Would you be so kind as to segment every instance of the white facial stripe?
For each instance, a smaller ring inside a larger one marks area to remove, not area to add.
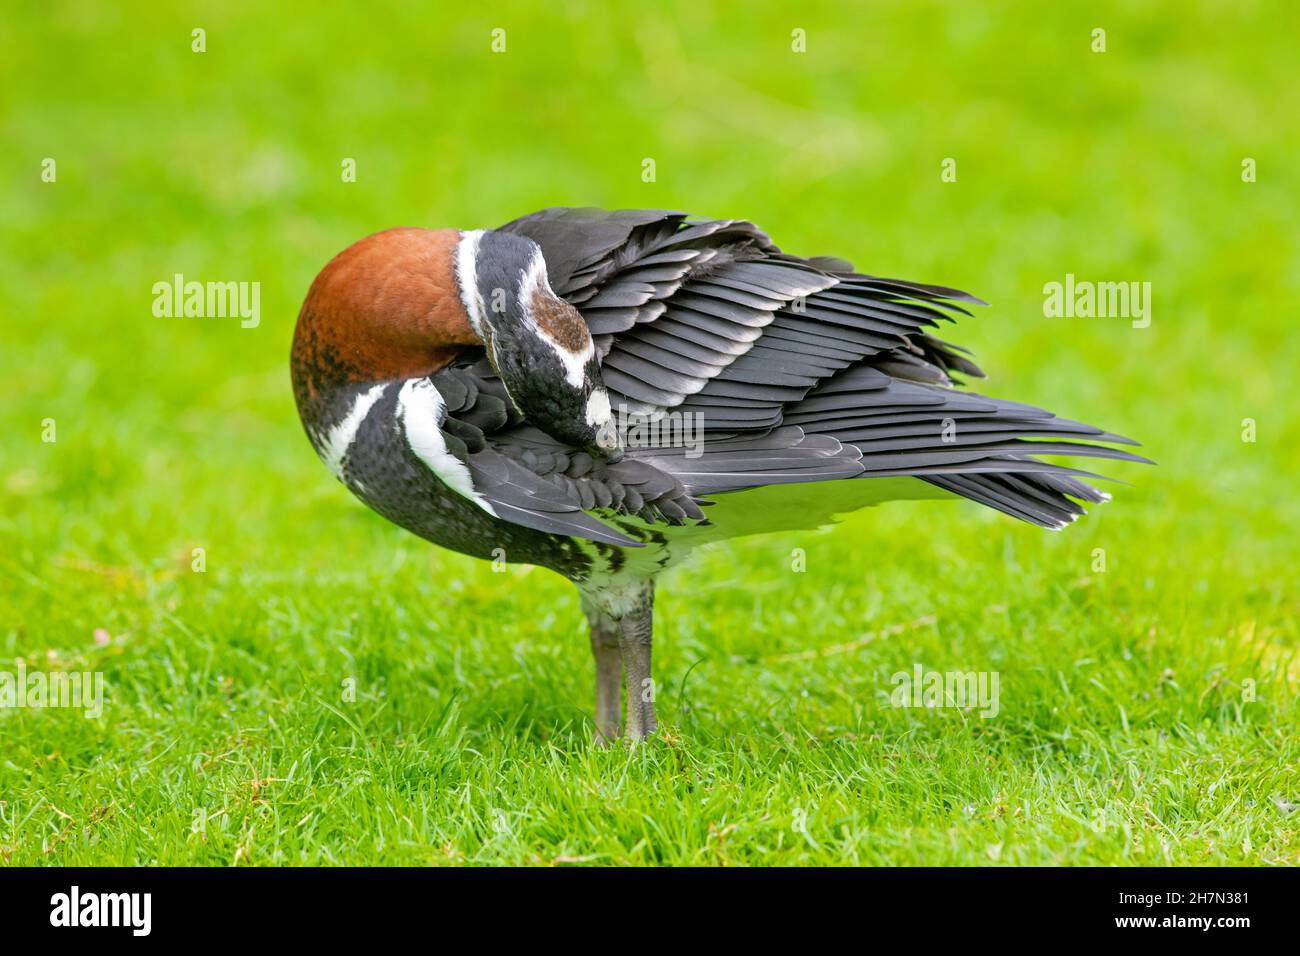
[[[484,329],[486,310],[477,282],[477,269],[476,264],[480,240],[483,234],[482,230],[462,231],[456,250],[454,270],[458,286],[460,300],[467,314],[472,327],[481,340],[485,342]]]
[[[447,487],[468,499],[495,517],[496,513],[489,503],[474,489],[470,473],[466,465],[449,452],[439,427],[446,417],[445,403],[435,386],[426,379],[409,379],[402,385],[397,402],[397,415],[402,420],[408,444],[412,451]]]
[[[585,366],[594,354],[594,347],[589,343],[582,352],[575,353],[562,346],[544,333],[539,336],[552,347],[565,369],[565,381],[575,389],[582,389],[585,378]]]
[[[547,294],[554,296],[550,289],[543,255],[539,246],[534,252],[527,269],[521,272],[517,293],[521,313],[525,321],[534,332],[541,336],[543,335],[533,315],[532,306],[535,295],[540,288]]]
[[[343,465],[348,452],[355,439],[361,424],[387,388],[387,384],[380,384],[357,396],[352,407],[344,418],[330,429],[318,443],[318,453],[325,464],[339,479],[343,481]]]
[[[563,346],[538,325],[532,313],[532,305],[535,294],[540,291],[551,298],[558,298],[550,287],[544,256],[539,247],[534,253],[527,269],[522,273],[518,291],[518,296],[524,318],[539,339],[545,342],[554,350],[564,369],[566,382],[575,389],[582,389],[585,378],[585,366],[595,355],[594,344],[589,335],[584,348],[575,353]]]
[[[521,274],[521,280],[519,288],[519,297],[526,302],[530,302],[533,295],[540,286],[548,295],[555,296],[550,287],[545,260],[539,245],[534,250],[527,269]]]

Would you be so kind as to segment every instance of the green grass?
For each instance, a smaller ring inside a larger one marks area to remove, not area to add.
[[[1294,864],[1300,861],[1300,582],[1297,558],[1300,340],[1293,327],[1300,263],[1300,89],[1293,81],[1297,14],[1289,3],[1043,5],[1028,3],[777,7],[500,5],[468,12],[372,3],[362,12],[59,4],[15,8],[0,35],[0,315],[0,669],[101,670],[110,695],[100,719],[61,709],[0,711],[0,860],[10,864],[603,863],[748,864]],[[1114,466],[1116,501],[1055,536],[966,504],[903,503],[866,512],[831,531],[736,542],[670,574],[660,588],[656,658],[663,739],[635,751],[590,746],[592,668],[575,591],[547,572],[490,567],[425,545],[367,512],[325,473],[299,430],[284,367],[294,318],[308,282],[329,256],[361,235],[394,224],[489,226],[554,203],[670,207],[756,219],[792,252],[843,254],[870,271],[957,284],[995,303],[955,330],[991,373],[983,388],[1139,437],[1160,467]],[[262,282],[262,324],[152,317],[151,285],[173,275]],[[1153,283],[1153,323],[1042,317],[1042,286],[1065,275]],[[890,707],[891,674],[927,669],[999,672],[1001,712]],[[340,182],[341,158],[357,159],[358,182]],[[942,158],[957,159],[957,183],[939,182]],[[207,29],[207,53],[190,52],[191,28]],[[789,52],[793,28],[807,30],[808,53]],[[1107,53],[1089,51],[1093,27],[1107,29]],[[496,26],[507,28],[507,53],[488,50]],[[1258,182],[1241,182],[1242,157],[1257,160]],[[40,182],[43,158],[57,160],[57,182]],[[641,181],[643,158],[656,159],[656,182]]]

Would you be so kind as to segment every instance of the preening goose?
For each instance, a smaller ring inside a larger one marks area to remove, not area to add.
[[[696,218],[673,211],[553,208],[486,230],[396,228],[362,239],[329,262],[311,286],[297,322],[291,360],[293,386],[304,428],[321,458],[359,499],[392,522],[437,544],[477,557],[545,566],[576,583],[589,621],[596,668],[596,731],[601,740],[620,733],[620,673],[626,677],[626,735],[638,741],[656,729],[650,660],[655,577],[703,543],[767,531],[817,527],[865,505],[893,499],[961,496],[1045,528],[1060,529],[1107,496],[1087,484],[1089,473],[1038,459],[1044,454],[1146,461],[1120,447],[1131,440],[1027,405],[960,391],[953,375],[983,376],[963,351],[930,331],[980,300],[955,289],[862,274],[843,259],[786,255],[752,222]]]

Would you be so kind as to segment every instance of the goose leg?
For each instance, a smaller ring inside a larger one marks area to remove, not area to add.
[[[620,647],[620,628],[618,622],[584,599],[582,604],[590,625],[592,651],[595,663],[596,685],[595,696],[596,743],[605,744],[619,735],[620,701],[620,679],[623,665]]]
[[[654,707],[655,688],[652,677],[651,660],[653,621],[652,594],[645,607],[625,614],[619,621],[620,628],[619,647],[626,676],[627,704],[626,733],[634,743],[643,740],[656,731],[657,723]]]

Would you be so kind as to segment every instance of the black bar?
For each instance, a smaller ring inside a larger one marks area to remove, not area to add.
[[[776,924],[817,933],[855,932],[865,941],[903,930],[916,938],[1025,939],[1081,940],[1102,937],[1182,940],[1194,934],[1224,942],[1261,932],[1269,936],[1293,928],[1297,881],[1294,872],[1281,869],[1182,868],[1084,869],[531,869],[166,869],[0,868],[0,911],[6,942],[28,937],[139,940],[280,943],[375,941],[387,933],[448,932],[459,928],[496,937],[523,934],[537,944],[566,940],[582,947],[594,944],[597,927],[608,924],[666,944],[682,932],[729,941],[768,934]],[[52,921],[70,923],[75,885],[79,921],[120,914],[117,926],[53,926]],[[148,937],[134,933],[144,926],[144,897],[103,899],[99,894],[148,894]]]

